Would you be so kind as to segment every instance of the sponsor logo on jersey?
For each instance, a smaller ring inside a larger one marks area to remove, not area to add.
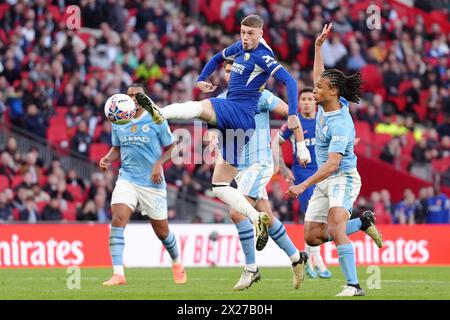
[[[266,56],[262,56],[262,57],[264,60],[267,66],[267,68],[269,68],[273,65],[278,63],[274,58],[268,55],[264,55]]]
[[[232,70],[234,72],[238,73],[242,75],[243,75],[244,69],[245,71],[245,66],[237,63],[233,63],[231,71]]]
[[[334,142],[338,141],[339,142],[346,142],[348,141],[348,137],[346,136],[332,136],[332,137],[331,141]]]

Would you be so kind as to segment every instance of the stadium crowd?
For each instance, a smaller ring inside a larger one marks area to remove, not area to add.
[[[195,86],[197,76],[208,59],[235,40],[241,17],[256,12],[265,19],[265,38],[302,87],[312,84],[313,41],[325,22],[333,21],[333,37],[323,45],[325,67],[343,69],[346,73],[361,71],[366,82],[365,99],[359,104],[351,107],[355,120],[370,127],[368,134],[381,144],[381,148],[372,145],[373,154],[394,165],[401,160],[408,159],[405,169],[418,176],[425,177],[422,169],[439,161],[443,184],[450,185],[450,62],[449,55],[450,34],[438,23],[431,23],[420,15],[407,18],[386,1],[381,8],[382,29],[367,30],[365,10],[355,14],[350,10],[356,1],[333,0],[237,1],[222,1],[214,21],[213,7],[209,16],[203,17],[185,1],[170,2],[97,0],[65,1],[11,1],[0,4],[0,123],[11,123],[50,141],[55,147],[70,149],[88,159],[92,143],[110,144],[111,125],[103,116],[103,103],[110,94],[126,91],[127,86],[135,82],[145,83],[151,98],[160,105],[206,97]],[[56,157],[48,167],[44,165],[35,149],[20,155],[14,138],[10,138],[0,157],[0,181],[7,186],[0,194],[0,221],[20,220],[25,221],[76,219],[106,222],[110,214],[108,206],[114,181],[113,173],[96,173],[89,182],[82,181],[74,170],[65,171]],[[417,201],[411,191],[406,192],[401,213],[388,200],[385,190],[367,199],[360,197],[357,208],[369,207],[386,212],[386,223],[423,223],[429,221],[425,207],[433,206],[439,194],[429,190],[421,191]],[[197,193],[205,193],[211,180],[211,165],[199,165],[191,169],[173,165],[166,170],[167,181],[179,188],[177,200],[190,203],[195,213]],[[270,198],[276,215],[283,221],[302,221],[297,202],[286,199],[274,181]],[[82,28],[69,31],[63,5],[80,5]],[[218,85],[218,94],[227,86],[217,72],[210,81]],[[270,79],[266,87],[284,99],[284,92]],[[63,216],[69,206],[74,216]],[[200,12],[207,1],[199,1]],[[56,118],[64,120],[56,125]]]

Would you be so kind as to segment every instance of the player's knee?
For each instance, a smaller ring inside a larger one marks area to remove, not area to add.
[[[237,224],[246,219],[247,219],[246,217],[233,209],[232,209],[230,213],[230,217],[234,224]]]
[[[340,235],[339,229],[335,227],[331,226],[328,227],[328,232],[329,236],[333,239],[337,239]]]
[[[114,227],[125,227],[126,223],[127,223],[127,219],[124,217],[120,215],[114,215],[112,216],[111,225]]]
[[[154,229],[156,236],[157,236],[159,240],[163,241],[164,240],[168,237],[169,233],[169,230],[166,228],[156,228]]]
[[[316,237],[310,237],[305,239],[306,244],[310,246],[317,246],[322,244],[323,243],[321,239]]]
[[[227,190],[227,187],[229,187],[229,184],[225,184],[226,183],[222,184],[212,184],[212,190],[214,195],[220,199],[222,198],[224,194]]]

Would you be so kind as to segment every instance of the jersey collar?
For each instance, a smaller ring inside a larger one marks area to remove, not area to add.
[[[324,116],[331,116],[336,115],[340,113],[342,108],[341,109],[333,111],[327,112],[323,111],[325,112],[323,112]]]

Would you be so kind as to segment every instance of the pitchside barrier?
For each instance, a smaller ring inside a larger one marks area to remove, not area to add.
[[[0,225],[0,268],[55,267],[77,266],[86,267],[107,267],[111,265],[109,253],[109,226],[97,224],[85,225],[16,225]],[[362,232],[350,236],[356,251],[357,263],[361,265],[450,265],[450,225],[417,225],[413,226],[379,225],[385,241],[383,249],[378,249],[370,238]],[[235,226],[231,224],[172,224],[170,228],[176,236],[182,259],[187,267],[202,267],[215,266],[226,267],[243,266],[244,260]],[[170,267],[170,258],[149,224],[131,224],[126,227],[124,261],[126,267]],[[270,239],[264,250],[256,253],[258,266],[290,266],[290,260]],[[338,265],[338,258],[336,248],[332,242],[321,246],[321,252],[326,263],[330,265]],[[286,225],[287,231],[298,248],[304,248],[302,225]]]

